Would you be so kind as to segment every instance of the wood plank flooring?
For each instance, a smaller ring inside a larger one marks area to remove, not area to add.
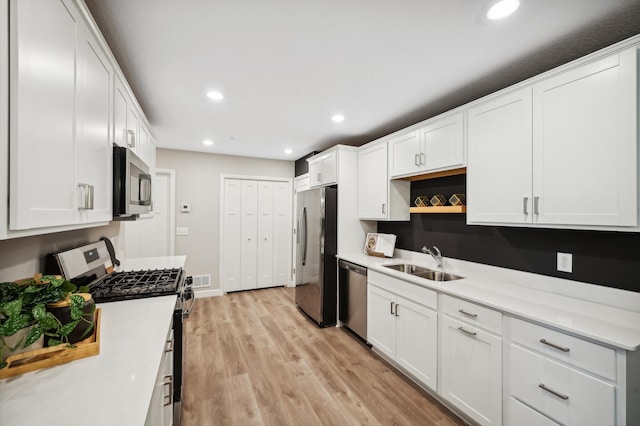
[[[294,288],[274,288],[230,294],[220,297],[198,299],[191,317],[185,321],[186,354],[183,399],[183,426],[238,425],[464,425],[462,421],[407,379],[397,373],[345,330],[334,327],[320,329],[305,318],[294,305]]]

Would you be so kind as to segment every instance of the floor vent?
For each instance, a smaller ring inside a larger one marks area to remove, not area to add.
[[[193,280],[193,288],[197,288],[210,287],[211,275],[207,274],[208,275],[194,275],[192,276]]]

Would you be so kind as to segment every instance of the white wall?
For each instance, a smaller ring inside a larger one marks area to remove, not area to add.
[[[186,271],[190,275],[211,275],[212,289],[219,289],[219,253],[220,201],[220,174],[226,174],[294,178],[294,162],[222,155],[163,149],[157,149],[157,168],[174,169],[176,174],[176,227],[189,227],[189,236],[176,236],[175,255],[187,255]],[[190,213],[180,213],[180,205],[186,203],[190,204]]]
[[[117,247],[117,242],[120,226],[120,222],[114,222],[106,226],[74,231],[61,232],[37,236],[18,238],[0,241],[0,282],[11,281],[32,276],[37,273],[44,272],[45,258],[47,254],[78,246],[99,240],[103,236],[112,238]]]

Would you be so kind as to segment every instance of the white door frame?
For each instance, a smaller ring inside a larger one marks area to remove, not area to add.
[[[156,168],[156,175],[161,174],[168,175],[169,179],[169,196],[168,200],[167,213],[169,216],[169,229],[167,230],[169,234],[169,256],[175,256],[175,222],[176,218],[175,187],[175,169]]]

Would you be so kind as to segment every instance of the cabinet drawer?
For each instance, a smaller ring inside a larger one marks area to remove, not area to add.
[[[558,424],[527,406],[518,401],[513,398],[509,398],[508,403],[505,420],[505,425],[546,426],[558,426]]]
[[[445,295],[441,295],[442,308],[444,313],[454,318],[459,319],[502,336],[502,313],[473,303]]]
[[[615,387],[612,385],[512,344],[509,347],[509,361],[508,366],[509,388],[512,396],[524,402],[549,417],[563,424],[574,425],[596,425],[603,426],[615,424]]]
[[[438,293],[435,291],[410,282],[404,281],[369,269],[368,276],[368,284],[376,286],[389,291],[432,309],[437,310],[438,302]]]
[[[519,319],[510,318],[511,340],[540,352],[547,356],[567,362],[611,380],[616,380],[616,365],[615,350],[593,343]]]

